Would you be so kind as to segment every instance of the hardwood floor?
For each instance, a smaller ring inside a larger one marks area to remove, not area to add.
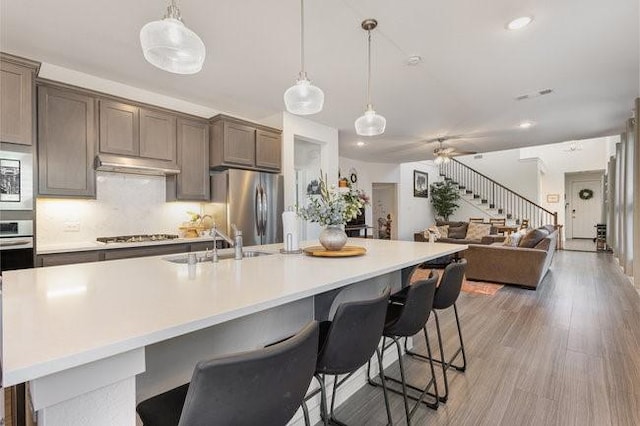
[[[461,293],[458,303],[469,364],[466,373],[450,372],[450,400],[435,411],[422,406],[413,418],[414,425],[640,425],[640,296],[620,270],[611,254],[560,251],[556,253],[552,268],[536,291],[506,286],[494,296]],[[337,417],[350,425],[384,425],[386,421],[381,389],[366,386],[337,409]],[[441,316],[446,353],[456,349],[455,324],[452,312],[443,312]],[[428,374],[427,364],[406,357],[409,380],[422,385]],[[395,395],[390,396],[396,424],[405,424],[402,397]],[[392,366],[386,372],[397,375],[397,366]],[[430,330],[431,341],[435,345],[435,330]],[[417,348],[424,351],[424,343],[417,340]]]

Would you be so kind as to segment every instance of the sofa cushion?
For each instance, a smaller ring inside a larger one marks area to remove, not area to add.
[[[489,235],[491,230],[491,225],[489,224],[470,222],[468,226],[466,234],[465,239],[470,239],[474,240],[476,239],[480,240],[484,236]]]
[[[538,228],[528,232],[519,242],[518,247],[529,248],[533,248],[543,239],[550,234],[546,229],[542,228]]]
[[[449,225],[448,234],[448,238],[450,238],[465,239],[467,232],[468,223],[462,223],[461,225],[457,226]]]
[[[441,225],[436,227],[440,235],[438,238],[448,238],[449,225]]]
[[[516,232],[508,235],[507,235],[503,244],[504,246],[513,247],[518,247],[520,241],[523,235],[517,232]]]
[[[458,227],[466,224],[468,222],[458,221],[448,221],[436,220],[436,226],[442,226],[447,225],[453,227]]]

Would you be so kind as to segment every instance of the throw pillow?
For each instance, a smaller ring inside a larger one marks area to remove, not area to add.
[[[491,225],[489,224],[470,222],[466,234],[465,239],[470,240],[481,240],[483,236],[490,235]]]
[[[448,238],[460,239],[464,239],[466,235],[467,231],[467,225],[465,222],[463,225],[455,227],[451,225],[449,225],[448,232]]]
[[[528,248],[532,248],[536,246],[542,239],[549,235],[549,233],[546,229],[542,229],[538,228],[530,231],[519,241],[518,247]]]
[[[518,247],[518,244],[521,238],[522,238],[522,234],[518,232],[514,233],[512,233],[506,236],[505,240],[503,244],[504,246],[513,247]]]
[[[436,227],[440,235],[438,238],[448,238],[449,226],[450,225],[441,225],[443,226],[438,226]]]

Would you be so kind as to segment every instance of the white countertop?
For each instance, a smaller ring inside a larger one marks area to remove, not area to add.
[[[348,244],[366,246],[367,254],[361,257],[341,258],[316,258],[304,255],[284,255],[277,252],[282,245],[257,246],[249,248],[278,253],[271,256],[247,258],[240,261],[222,260],[218,263],[199,263],[190,274],[188,265],[168,262],[161,256],[3,272],[2,298],[3,350],[3,380],[6,387],[115,355],[250,314],[298,300],[465,249],[465,245],[415,242],[350,239]]]
[[[104,243],[96,241],[63,243],[59,244],[46,244],[42,245],[38,244],[36,250],[38,255],[83,251],[115,249],[140,247],[179,244],[184,244],[211,241],[215,239],[209,235],[195,238],[179,238],[168,240],[124,243]]]

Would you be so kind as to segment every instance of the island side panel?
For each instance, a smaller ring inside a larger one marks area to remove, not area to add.
[[[146,361],[146,371],[136,377],[136,388],[138,402],[190,381],[196,363],[219,355],[235,353],[259,348],[292,336],[313,319],[313,298],[308,298],[256,313],[145,347]]]

